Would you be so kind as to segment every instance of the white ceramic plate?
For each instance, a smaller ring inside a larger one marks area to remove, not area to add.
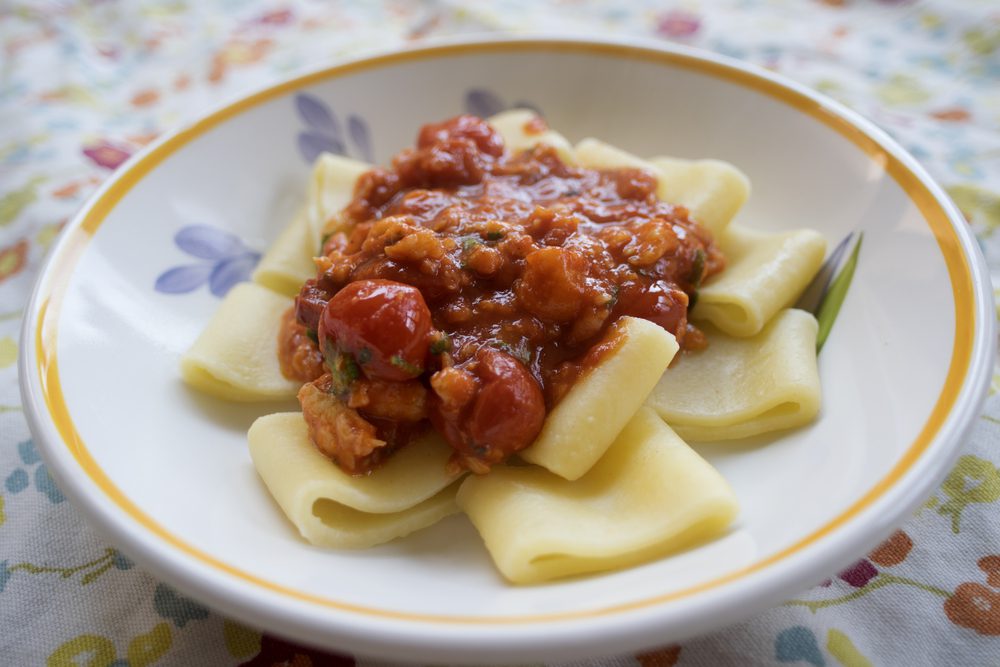
[[[62,487],[90,518],[155,574],[226,613],[308,643],[397,659],[475,662],[571,659],[661,644],[733,622],[800,591],[849,563],[900,524],[944,473],[979,408],[993,360],[993,312],[980,257],[961,217],[915,161],[874,126],[825,98],[756,68],[700,52],[554,39],[444,45],[383,55],[314,72],[244,98],[159,141],[118,171],[69,226],[41,277],[25,318],[21,382],[32,431]],[[253,418],[276,407],[231,405],[198,395],[181,384],[177,361],[220,303],[215,295],[247,270],[301,202],[310,159],[321,147],[380,162],[412,142],[420,124],[468,111],[486,114],[525,102],[543,111],[551,125],[573,140],[594,135],[638,154],[725,158],[750,176],[754,195],[738,219],[761,230],[813,226],[833,244],[853,230],[864,230],[864,245],[852,288],[820,359],[824,406],[817,423],[779,438],[699,448],[734,486],[743,510],[731,534],[701,547],[626,571],[532,587],[512,587],[500,579],[473,529],[461,515],[399,542],[357,553],[317,549],[299,540],[254,473],[244,437]]]

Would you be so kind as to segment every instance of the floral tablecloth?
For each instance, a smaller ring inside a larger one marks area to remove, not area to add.
[[[240,92],[348,54],[445,35],[489,31],[632,35],[698,46],[772,68],[845,103],[892,133],[946,187],[974,228],[1000,288],[1000,54],[1000,4],[995,0],[672,0],[637,2],[401,2],[350,2],[230,0],[60,1],[0,0],[0,498],[0,665],[17,665],[351,665],[356,659],[297,646],[229,620],[151,577],[87,526],[53,481],[31,440],[20,406],[16,366],[19,321],[35,275],[63,224],[109,174],[154,137]],[[621,665],[903,665],[1000,664],[1000,399],[991,399],[946,481],[893,538],[841,574],[742,624],[659,650],[595,663]]]

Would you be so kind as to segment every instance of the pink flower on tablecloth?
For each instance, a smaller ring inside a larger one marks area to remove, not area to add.
[[[267,12],[255,19],[256,23],[267,25],[283,25],[289,23],[292,19],[294,15],[291,9],[286,8],[284,9],[274,10]]]
[[[656,29],[658,35],[672,39],[684,39],[692,36],[700,30],[701,26],[701,21],[698,15],[688,11],[675,9],[664,13],[659,18]]]
[[[866,557],[860,560],[847,569],[838,574],[838,578],[856,588],[862,588],[878,576],[879,571],[875,564],[885,567],[897,565],[904,561],[914,546],[912,540],[906,532],[899,530]]]
[[[92,161],[99,166],[111,169],[116,169],[130,157],[131,153],[126,149],[106,141],[102,141],[84,147],[82,152]]]
[[[850,585],[856,588],[861,588],[878,575],[878,571],[872,563],[866,559],[862,559],[847,569],[838,574],[839,578]]]
[[[269,39],[245,40],[237,38],[229,41],[213,56],[207,79],[212,83],[218,83],[224,79],[229,68],[236,66],[246,66],[255,64],[261,61],[271,52],[275,45],[273,40]]]
[[[936,119],[948,122],[968,122],[971,118],[971,113],[967,109],[959,107],[952,107],[932,112],[930,115]]]
[[[134,94],[130,101],[133,106],[138,107],[145,107],[155,104],[160,98],[159,92],[153,88],[149,88],[138,91]]]

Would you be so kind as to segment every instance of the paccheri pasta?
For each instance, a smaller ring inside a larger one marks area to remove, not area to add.
[[[532,112],[517,110],[483,121],[468,115],[422,128],[416,148],[397,155],[390,169],[325,154],[314,165],[306,205],[266,253],[251,282],[233,289],[180,364],[186,382],[231,401],[298,396],[303,412],[262,416],[249,431],[250,453],[259,474],[285,514],[308,542],[351,549],[387,542],[462,510],[474,522],[499,570],[514,583],[529,583],[642,562],[726,532],[737,513],[736,498],[723,478],[683,441],[737,438],[803,425],[820,410],[813,317],[788,308],[818,270],[825,251],[824,239],[809,229],[769,235],[729,224],[750,193],[746,176],[723,161],[656,158],[646,161],[590,138],[574,146]]]

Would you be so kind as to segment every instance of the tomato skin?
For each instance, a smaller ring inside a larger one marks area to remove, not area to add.
[[[476,354],[474,363],[459,372],[470,375],[471,394],[455,405],[437,393],[432,396],[430,407],[430,418],[435,427],[455,450],[464,462],[464,466],[476,472],[485,472],[489,466],[504,461],[512,454],[530,445],[541,430],[546,413],[544,399],[540,386],[524,365],[511,355],[491,347],[482,347]]]
[[[648,320],[660,326],[677,337],[679,341],[683,337],[687,322],[688,297],[684,292],[662,280],[658,280],[645,287],[634,286],[630,289],[625,289],[619,303],[618,312],[623,315],[628,315]]]
[[[321,350],[335,349],[340,352],[352,355],[364,375],[372,380],[401,381],[415,378],[422,374],[429,349],[429,337],[432,327],[430,312],[419,290],[414,287],[390,280],[374,279],[357,281],[348,284],[330,298],[321,316],[318,331]]]
[[[531,444],[541,429],[545,416],[545,403],[540,386],[523,364],[511,355],[496,349],[482,347],[477,354],[477,375],[482,379],[482,386],[469,415],[467,429],[474,443],[499,451],[502,455],[501,460]]]

